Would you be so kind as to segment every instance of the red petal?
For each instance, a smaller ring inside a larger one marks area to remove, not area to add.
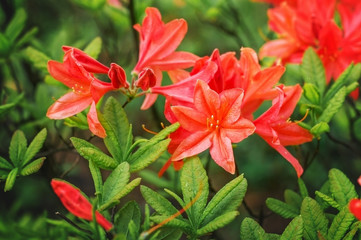
[[[197,110],[209,116],[216,114],[220,106],[220,101],[218,93],[209,88],[209,87],[206,82],[202,81],[203,80],[198,80],[194,91],[194,105]]]
[[[128,88],[129,88],[129,84],[126,79],[126,74],[123,68],[120,66],[114,63],[111,63],[111,66],[109,70],[108,75],[114,88],[117,89],[121,87]]]
[[[237,88],[233,88],[235,89],[224,90],[224,91],[220,93],[219,98],[220,96],[221,105],[219,110],[222,120],[222,125],[225,124],[229,124],[233,123],[238,120],[241,114],[241,107],[244,93],[243,89]]]
[[[202,131],[206,131],[207,129],[207,117],[208,116],[203,113],[199,112],[192,108],[181,106],[173,106],[175,107],[171,107],[171,108],[177,119],[182,127],[183,128],[191,132]]]
[[[222,123],[221,130],[231,141],[233,143],[237,143],[241,141],[254,133],[256,129],[253,123],[247,119],[241,117],[239,120],[228,125]]]
[[[174,52],[169,55],[166,57],[158,60],[152,61],[152,63],[151,64],[156,66],[162,70],[163,71],[168,71],[176,69],[183,69],[187,68],[192,67],[199,58],[199,57],[191,53],[187,52],[183,52],[179,51],[180,52]]]
[[[214,134],[212,140],[212,145],[210,149],[210,153],[211,155],[213,160],[220,166],[230,173],[233,174],[235,173],[235,165],[233,151],[231,141],[230,139],[226,137],[221,134]]]

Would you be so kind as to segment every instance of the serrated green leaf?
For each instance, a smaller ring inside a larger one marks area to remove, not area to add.
[[[302,198],[299,194],[292,190],[288,189],[286,189],[284,193],[284,198],[286,203],[298,209],[300,209],[302,202]]]
[[[165,188],[164,191],[168,193],[170,195],[177,200],[177,201],[181,206],[185,206],[185,205],[184,201],[179,197],[181,196],[179,196],[175,193],[170,190]]]
[[[40,158],[39,158],[33,161],[24,167],[23,168],[20,173],[20,175],[25,176],[32,174],[38,171],[40,171],[39,170],[43,164],[43,163],[46,158],[44,157]]]
[[[302,199],[304,199],[304,198],[309,196],[307,188],[304,182],[301,178],[298,178],[298,184],[301,196],[302,196]]]
[[[346,95],[348,95],[359,87],[359,83],[357,82],[356,82],[349,84],[346,88]]]
[[[293,218],[299,215],[299,209],[293,206],[279,200],[272,198],[267,198],[266,203],[267,207],[274,212],[285,218]]]
[[[267,236],[263,228],[254,220],[251,218],[247,217],[242,221],[241,225],[240,238],[242,240],[267,240]]]
[[[44,128],[35,136],[33,140],[30,144],[25,153],[24,159],[23,162],[23,166],[27,164],[38,152],[42,147],[46,138],[47,134],[47,130]]]
[[[334,218],[328,231],[328,239],[339,240],[341,240],[344,236],[348,230],[355,218],[353,214],[349,212],[348,206],[345,206]]]
[[[141,193],[143,197],[146,201],[155,211],[161,215],[171,215],[175,214],[178,210],[165,198],[156,192],[145,186],[141,186],[140,189]],[[177,218],[181,218],[181,215],[180,217]]]
[[[310,83],[305,83],[303,87],[304,92],[303,93],[307,100],[309,100],[312,104],[319,105],[320,103],[320,94],[317,88],[314,84]]]
[[[109,97],[105,103],[104,110],[103,114],[99,114],[99,119],[103,126],[107,134],[107,135],[104,139],[104,143],[111,154],[118,163],[124,162],[125,153],[127,152],[126,146],[128,146],[130,126],[127,116],[125,112],[119,102],[113,97]]]
[[[156,160],[161,156],[163,152],[165,152],[170,142],[170,139],[166,139],[159,142],[149,143],[149,142],[140,147],[134,154],[132,154],[128,160],[130,164],[130,170],[131,172],[135,172],[140,170],[143,169],[148,166]]]
[[[101,173],[100,169],[92,160],[88,160],[89,164],[89,167],[92,178],[94,183],[95,191],[95,195],[100,197],[100,200],[99,198],[98,202],[102,202],[102,198],[101,200],[103,189],[103,182]]]
[[[111,173],[105,181],[104,183],[103,190],[103,196],[102,200],[104,204],[111,200],[126,186],[128,182],[130,177],[129,168],[129,164],[126,162],[119,164]]]
[[[15,48],[19,48],[20,47],[31,40],[37,33],[39,29],[36,27],[34,27],[28,31],[16,42],[15,47]]]
[[[197,230],[197,235],[200,236],[201,236],[214,231],[218,229],[223,227],[233,221],[239,213],[237,212],[239,211],[229,211],[213,219],[204,226],[201,228]]]
[[[272,233],[266,233],[266,236],[268,240],[279,240],[280,239],[280,235]]]
[[[344,173],[337,169],[331,169],[329,172],[330,190],[334,198],[338,204],[342,207],[348,204],[348,203],[351,199],[359,197],[358,196],[354,186]]]
[[[297,240],[302,239],[303,233],[303,221],[301,216],[297,216],[290,222],[282,234],[280,238],[280,240]]]
[[[18,130],[14,132],[14,133],[11,140],[9,150],[9,155],[10,159],[14,165],[14,166],[19,167],[23,166],[22,165],[22,162],[24,158],[24,155],[27,150],[27,141],[23,132],[19,130]]]
[[[191,227],[187,221],[181,219],[175,218],[164,224],[164,226],[169,227],[180,229],[184,232],[189,233],[191,232]],[[170,218],[172,216],[152,216],[151,215],[150,220],[158,224]]]
[[[187,214],[192,222],[192,226],[199,226],[202,215],[207,203],[208,194],[209,192],[208,177],[204,168],[199,158],[197,157],[190,157],[192,158],[185,159],[180,178],[181,186],[183,197],[184,202],[187,203],[191,202],[196,196],[200,191],[200,195],[191,207],[187,210]]]
[[[134,225],[136,228],[136,232],[139,232],[140,227],[141,215],[140,209],[138,205],[135,201],[131,201],[127,203],[116,213],[114,226],[117,233],[117,234],[120,233],[124,234],[125,238],[127,236],[129,231],[128,226],[131,220],[132,222],[133,220]]]
[[[322,236],[326,236],[327,234],[328,225],[328,221],[320,205],[313,199],[309,197],[305,197],[302,203],[301,210],[301,215],[303,220],[304,226],[304,236],[306,240],[310,239],[311,240],[318,240],[318,231]]]
[[[247,181],[242,174],[228,183],[221,189],[215,195],[208,204],[203,213],[201,221],[201,226],[204,226],[220,215],[228,212],[229,211],[233,211],[237,209],[241,204],[247,189]]]
[[[15,168],[11,170],[8,175],[6,179],[5,186],[4,190],[5,192],[11,190],[15,182],[18,172],[18,168]]]
[[[303,56],[301,67],[301,71],[303,78],[306,83],[311,83],[315,85],[318,89],[321,96],[323,95],[326,85],[326,81],[325,70],[323,64],[321,60],[315,51],[310,47],[305,52]]]
[[[24,93],[19,94],[14,100],[11,101],[11,102],[0,106],[0,116],[2,115],[18,104],[23,98],[24,97]]]
[[[111,170],[117,167],[118,163],[112,158],[104,153],[98,148],[85,140],[74,137],[71,137],[70,139],[73,145],[80,155],[86,159],[89,160],[93,161],[94,164],[99,167],[103,169],[106,169]]]
[[[323,133],[328,132],[330,131],[330,127],[329,127],[328,123],[324,122],[320,122],[318,123],[311,128],[310,133],[316,136],[320,136]]]
[[[331,197],[321,192],[317,191],[315,193],[323,202],[327,204],[327,205],[340,210],[340,205]]]
[[[5,31],[5,35],[9,40],[10,42],[14,42],[15,40],[19,35],[22,31],[24,29],[27,16],[25,10],[21,8],[17,10],[14,16],[8,25]]]
[[[47,55],[40,51],[34,48],[29,46],[24,51],[24,55],[25,59],[31,63],[34,67],[40,70],[44,73],[48,73],[47,66],[47,64],[50,59]]]
[[[342,87],[334,96],[334,97],[330,99],[321,115],[318,120],[320,122],[326,122],[326,123],[330,122],[333,117],[339,110],[342,106],[345,100],[346,96],[346,87]]]
[[[10,170],[14,168],[14,166],[12,166],[12,164],[7,161],[7,160],[0,156],[0,169],[5,169]]]
[[[360,221],[356,221],[358,222],[353,223],[351,227],[351,230],[347,233],[343,239],[344,240],[353,240],[355,235],[360,228],[361,228],[361,223]]]
[[[92,57],[92,58],[97,59],[101,51],[102,45],[102,41],[101,37],[96,37],[88,44],[84,50],[85,53]]]
[[[183,234],[181,230],[172,228],[161,228],[159,234],[157,236],[156,240],[179,240]]]

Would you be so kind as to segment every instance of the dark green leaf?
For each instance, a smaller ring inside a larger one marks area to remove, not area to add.
[[[27,164],[38,152],[42,147],[46,138],[47,134],[47,130],[44,128],[38,133],[30,144],[25,153],[24,159],[23,162],[23,166]]]
[[[102,39],[100,37],[96,37],[88,44],[84,50],[84,52],[90,56],[95,59],[97,59],[101,51],[102,45]]]
[[[361,118],[359,118],[354,122],[353,127],[353,131],[355,135],[358,140],[361,140]]]
[[[11,47],[12,49],[11,44],[10,42],[5,35],[0,32],[0,58],[8,57],[8,56],[11,51]]]
[[[324,90],[325,92],[326,82],[325,70],[321,60],[315,51],[310,47],[305,52],[303,56],[301,67],[301,71],[303,78],[306,83],[311,83],[315,85],[318,89],[321,96],[323,96]]]
[[[304,199],[304,198],[309,196],[307,188],[304,182],[301,178],[298,178],[298,184],[301,196],[302,196],[302,199]]]
[[[274,212],[285,218],[293,218],[299,215],[299,208],[297,208],[293,206],[276,199],[272,198],[267,198],[266,203],[267,207]]]
[[[315,192],[316,196],[317,196],[325,203],[329,206],[333,207],[340,210],[340,205],[331,197],[321,192],[317,191]]]
[[[165,188],[164,190],[170,195],[177,200],[177,201],[181,206],[185,206],[186,205],[182,199],[175,193],[170,190]]]
[[[297,240],[302,239],[303,233],[303,221],[301,216],[297,216],[290,222],[282,234],[280,238],[280,240]]]
[[[18,172],[18,168],[13,168],[15,169],[12,169],[8,175],[5,183],[5,187],[4,190],[5,192],[11,190],[15,182]]]
[[[14,166],[19,167],[23,166],[22,165],[22,162],[24,158],[24,155],[27,150],[27,141],[23,132],[19,130],[18,130],[14,132],[14,133],[11,140],[9,150],[9,155],[10,159],[14,165]]]
[[[328,239],[337,240],[341,240],[344,236],[351,225],[355,218],[352,213],[351,214],[347,206],[345,206],[335,217],[333,220],[331,225],[328,231]]]
[[[172,228],[162,228],[161,227],[160,232],[157,236],[156,240],[179,240],[183,234],[181,230]]]
[[[337,169],[331,169],[329,172],[330,190],[334,198],[338,204],[342,207],[348,204],[349,201],[354,198],[357,198],[358,196],[355,190],[355,187],[347,177],[347,176]]]
[[[95,195],[99,195],[102,196],[103,188],[103,182],[101,172],[99,167],[95,165],[93,161],[92,160],[88,160],[89,164],[89,167],[92,178],[94,183],[95,191]],[[101,199],[99,199],[98,202],[101,202]]]
[[[360,221],[356,221],[358,222],[353,223],[351,227],[351,230],[347,233],[343,239],[344,240],[354,240],[354,237],[357,232],[361,227],[361,223]]]
[[[14,166],[12,166],[12,164],[7,161],[7,160],[0,156],[0,169],[5,169],[10,170],[14,168]]]
[[[300,209],[302,202],[303,199],[302,198],[299,194],[292,190],[288,189],[286,189],[284,193],[284,198],[286,203],[298,209]]]
[[[116,213],[115,218],[115,229],[117,233],[123,233],[125,237],[128,235],[128,230],[129,232],[128,226],[131,220],[132,221],[133,221],[135,225],[137,232],[139,232],[140,226],[141,214],[140,209],[138,205],[135,201],[131,201],[127,203]]]
[[[201,226],[205,226],[207,224],[217,217],[230,211],[236,210],[240,205],[246,192],[247,188],[247,181],[242,174],[228,183],[221,189],[220,189],[208,204],[203,213],[201,221]]]
[[[5,31],[5,35],[9,40],[10,42],[14,42],[16,38],[17,38],[24,28],[25,27],[26,19],[27,18],[26,13],[24,10],[25,9],[18,9],[15,14],[11,21],[8,25]]]
[[[0,106],[0,116],[4,114],[8,111],[15,106],[23,99],[24,95],[22,92],[21,94],[20,94],[12,101],[11,102]]]
[[[266,240],[268,239],[266,234],[263,228],[254,220],[251,218],[247,217],[242,221],[241,225],[240,238],[242,240]]]
[[[213,219],[204,226],[201,228],[197,230],[197,235],[200,236],[201,236],[214,231],[218,229],[223,227],[233,221],[239,213],[237,212],[239,211],[229,211],[225,213],[220,215],[219,215]]]
[[[45,157],[44,157],[37,159],[33,161],[24,167],[23,168],[20,173],[20,175],[25,176],[32,174],[38,171],[41,167],[42,166],[45,159]]]
[[[16,42],[15,47],[15,48],[19,48],[20,47],[31,40],[35,35],[38,31],[38,28],[36,27],[34,27],[28,31]]]
[[[318,240],[318,231],[322,236],[326,236],[327,234],[328,225],[328,221],[320,205],[313,199],[309,197],[305,197],[302,203],[301,210],[301,215],[303,220],[304,226],[304,236],[306,240],[310,239],[311,240]]]
[[[99,10],[103,7],[106,2],[106,0],[71,0],[75,3],[82,7],[92,10]]]
[[[332,118],[338,111],[342,106],[345,100],[346,96],[346,87],[342,87],[334,96],[334,97],[329,100],[330,101],[325,104],[327,104],[326,107],[322,113],[318,120],[320,122],[326,122],[326,123],[330,122]]]
[[[194,203],[187,211],[189,218],[192,222],[192,225],[198,227],[200,223],[204,209],[206,205],[209,191],[208,178],[205,170],[199,158],[197,157],[190,157],[192,158],[185,159],[180,178],[183,197],[183,199],[186,204],[190,202],[200,193],[199,197]]]

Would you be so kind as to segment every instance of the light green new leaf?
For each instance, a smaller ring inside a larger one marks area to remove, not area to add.
[[[274,212],[285,218],[293,218],[299,215],[299,208],[297,208],[293,206],[276,199],[272,198],[267,198],[266,203],[267,207]]]
[[[165,198],[161,195],[149,188],[145,186],[141,186],[140,189],[141,193],[143,197],[146,201],[155,211],[161,215],[171,215],[175,214],[178,210]],[[178,218],[182,218],[180,215]]]
[[[312,104],[317,105],[319,105],[320,101],[320,94],[317,88],[314,84],[310,83],[305,83],[303,87],[304,93],[303,93],[307,100],[309,100]]]
[[[242,221],[241,225],[240,238],[242,240],[268,240],[268,238],[263,228],[254,220],[251,218],[247,217]]]
[[[331,197],[319,191],[316,191],[315,193],[323,202],[327,204],[327,206],[331,206],[332,207],[340,210],[340,205]]]
[[[38,171],[40,171],[39,170],[43,164],[43,163],[46,158],[44,157],[40,158],[39,158],[33,161],[27,165],[21,170],[20,175],[25,176],[32,174]]]
[[[128,141],[133,141],[132,138],[130,140],[129,137],[130,125],[126,114],[120,103],[113,97],[109,97],[105,103],[104,110],[103,114],[99,114],[99,119],[103,126],[105,130],[107,135],[104,139],[104,143],[111,154],[118,163],[120,163],[124,161],[125,154],[127,151],[126,147],[129,146]]]
[[[318,89],[321,96],[323,96],[325,89],[326,85],[326,81],[325,70],[323,64],[321,60],[315,51],[310,47],[305,52],[303,56],[301,67],[301,71],[303,78],[306,83],[311,83],[315,85]]]
[[[88,44],[84,50],[84,52],[90,56],[95,59],[97,59],[101,51],[102,45],[102,39],[100,37],[96,37]]]
[[[326,122],[326,123],[330,122],[333,117],[339,110],[342,106],[344,102],[347,95],[346,88],[347,87],[342,87],[334,96],[334,97],[329,100],[326,104],[327,104],[326,107],[322,113],[318,120],[320,122]]]
[[[5,169],[10,170],[14,168],[14,166],[12,166],[12,164],[7,161],[7,160],[0,156],[0,169]]]
[[[14,133],[11,140],[9,150],[9,155],[10,159],[14,165],[14,166],[19,167],[23,166],[22,165],[22,162],[24,158],[24,155],[27,149],[27,141],[23,132],[19,130],[18,130],[14,132]]]
[[[331,131],[330,130],[330,128],[328,123],[326,122],[320,121],[322,122],[320,122],[315,125],[310,129],[310,133],[318,137],[319,136],[323,133]]]
[[[220,215],[228,212],[236,210],[240,205],[246,192],[247,188],[247,181],[242,174],[228,183],[221,189],[220,189],[208,204],[203,213],[201,221],[201,226],[204,226]]]
[[[40,70],[44,73],[48,73],[47,66],[47,64],[50,59],[50,57],[49,57],[42,52],[30,46],[26,48],[23,53],[26,60],[30,62],[34,67]]]
[[[11,190],[15,182],[17,174],[18,174],[18,168],[15,168],[11,170],[6,179],[5,186],[4,190],[5,192]]]
[[[354,186],[344,173],[337,169],[331,169],[329,172],[330,190],[334,198],[338,204],[342,207],[348,204],[348,203],[351,199],[359,197],[358,196]]]
[[[328,225],[328,221],[320,205],[313,199],[309,197],[307,197],[303,200],[301,208],[301,215],[303,220],[304,226],[304,236],[306,240],[318,240],[318,232],[324,236],[328,235],[327,234]]]
[[[239,211],[229,211],[225,213],[224,213],[213,219],[204,226],[201,228],[197,230],[197,235],[200,236],[201,236],[214,231],[218,229],[223,227],[233,221],[239,213],[237,212]]]
[[[303,233],[303,221],[301,216],[297,216],[290,222],[282,234],[280,238],[280,240],[298,240],[302,239]]]
[[[47,130],[44,128],[38,133],[30,144],[25,153],[24,159],[23,162],[23,166],[27,164],[38,152],[42,147],[46,138],[47,134]]]
[[[96,196],[100,196],[100,199],[97,201],[100,202],[101,202],[101,200],[103,189],[103,182],[101,173],[100,169],[92,160],[88,160],[89,163],[89,167],[90,171],[94,184],[95,190],[95,194]]]
[[[5,31],[5,35],[9,40],[10,42],[14,42],[15,40],[20,34],[24,28],[25,26],[27,16],[25,10],[21,8],[22,9],[18,9],[15,14],[11,21],[8,25]]]
[[[129,231],[128,226],[131,220],[132,221],[133,221],[136,228],[136,230],[138,233],[140,228],[141,214],[140,209],[138,205],[135,201],[131,201],[127,203],[116,213],[115,218],[115,224],[114,222],[115,229],[117,233],[123,233],[125,237],[126,236],[127,236]]]
[[[349,211],[348,206],[344,206],[342,210],[335,216],[328,231],[328,239],[339,240],[341,240],[344,236],[351,225],[355,218],[351,212]]]
[[[143,169],[148,166],[156,160],[162,155],[162,153],[166,151],[169,144],[171,140],[170,139],[166,139],[159,142],[152,142],[148,141],[147,143],[143,145],[132,155],[130,157],[127,161],[130,163],[130,170],[131,172],[135,172],[140,170]]]
[[[286,189],[284,193],[284,196],[285,202],[291,206],[296,207],[294,208],[300,209],[302,202],[303,199],[302,198],[299,194],[292,190],[288,189]]]
[[[198,192],[200,192],[199,198],[195,202],[187,211],[189,218],[192,222],[192,226],[198,227],[203,214],[204,209],[207,203],[208,194],[209,192],[208,177],[204,168],[199,158],[197,157],[190,157],[192,158],[185,159],[180,178],[183,199],[186,204],[190,202],[197,196]]]
[[[64,123],[66,126],[78,128],[84,130],[90,129],[85,115],[86,114],[80,113],[75,116],[73,116],[69,117],[64,120]]]

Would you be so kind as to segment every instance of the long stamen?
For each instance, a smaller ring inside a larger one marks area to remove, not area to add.
[[[299,123],[304,121],[307,117],[309,112],[309,109],[307,109],[305,114],[303,118],[301,120],[295,121],[295,123]]]
[[[153,131],[152,131],[146,128],[144,123],[143,125],[142,123],[142,126],[143,130],[149,133],[156,135],[158,133]]]

